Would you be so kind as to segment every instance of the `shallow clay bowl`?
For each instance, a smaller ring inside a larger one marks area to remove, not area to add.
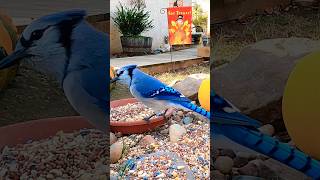
[[[164,124],[166,119],[161,116],[160,117],[152,118],[149,123],[142,119],[140,120],[137,119],[136,121],[124,122],[114,121],[110,121],[110,130],[113,132],[120,132],[123,134],[138,134],[154,130],[155,128],[160,126]],[[110,102],[110,107],[113,108],[126,105],[125,104],[138,102],[137,99],[133,98],[128,98],[130,99],[125,99],[117,100]]]
[[[93,128],[85,119],[79,116],[71,116],[69,117],[61,117],[44,119],[36,120],[20,123],[15,124],[2,127],[0,127],[0,150],[5,146],[11,146],[19,144],[24,144],[30,140],[34,141],[44,139],[55,135],[59,131],[67,132],[65,133],[71,132],[85,128]]]

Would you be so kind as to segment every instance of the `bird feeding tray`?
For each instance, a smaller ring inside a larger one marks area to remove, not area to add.
[[[81,129],[85,129],[94,128],[91,124],[82,117],[78,116],[71,116],[69,117],[61,117],[44,119],[34,120],[26,122],[0,127],[0,149],[6,146],[13,146],[19,144],[23,144],[31,140],[34,141],[44,139],[56,135],[57,132],[62,131],[66,133],[70,133]]]
[[[123,134],[138,134],[154,130],[155,128],[160,126],[164,124],[165,122],[165,118],[161,116],[153,118],[148,122],[142,119],[138,119],[133,121],[110,121],[110,130],[113,132],[120,132]],[[114,108],[127,105],[130,103],[134,103],[138,102],[138,100],[134,98],[130,98],[128,99],[124,99],[112,101],[110,103],[110,108]]]

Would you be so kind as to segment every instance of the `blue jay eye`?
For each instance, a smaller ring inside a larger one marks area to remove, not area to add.
[[[34,40],[38,40],[42,37],[44,30],[34,30],[36,31],[32,32],[30,39]]]

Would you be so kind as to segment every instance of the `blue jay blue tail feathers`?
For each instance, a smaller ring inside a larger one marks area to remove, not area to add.
[[[316,180],[320,180],[320,162],[313,159],[304,153],[288,145],[289,144],[282,143],[275,139],[269,136],[263,134],[258,131],[250,129],[245,127],[236,126],[220,125],[214,124],[211,126],[217,126],[214,128],[218,128],[221,132],[223,129],[223,134],[229,138],[240,144],[258,152],[268,156],[281,162],[293,168],[302,172]]]
[[[206,117],[206,118],[210,119],[210,112],[209,112],[202,108],[190,102],[181,102],[180,105],[188,109],[198,113],[199,114]]]

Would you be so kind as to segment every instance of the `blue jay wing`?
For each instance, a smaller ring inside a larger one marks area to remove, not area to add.
[[[92,125],[104,132],[106,132],[108,125],[109,112],[108,101],[108,82],[106,72],[107,71],[103,70],[99,71],[95,69],[84,69],[76,71],[70,72],[65,78],[63,84],[63,88],[68,100],[73,107],[80,115],[84,117],[91,122]]]
[[[168,86],[162,86],[160,87],[151,91],[144,92],[142,93],[144,97],[157,99],[158,100],[176,101],[181,102],[189,102],[191,101],[179,92],[173,88]]]
[[[90,73],[86,73],[83,75],[81,83],[82,87],[84,87],[88,94],[96,99],[96,100],[95,104],[99,106],[103,111],[108,112],[108,102],[109,98],[108,95],[108,80],[106,75],[106,71],[91,70]]]
[[[213,98],[213,121],[217,123],[224,124],[239,125],[253,127],[260,127],[262,124],[258,121],[248,117],[238,112],[237,111],[233,106],[224,99],[221,97],[217,95],[216,94]]]

